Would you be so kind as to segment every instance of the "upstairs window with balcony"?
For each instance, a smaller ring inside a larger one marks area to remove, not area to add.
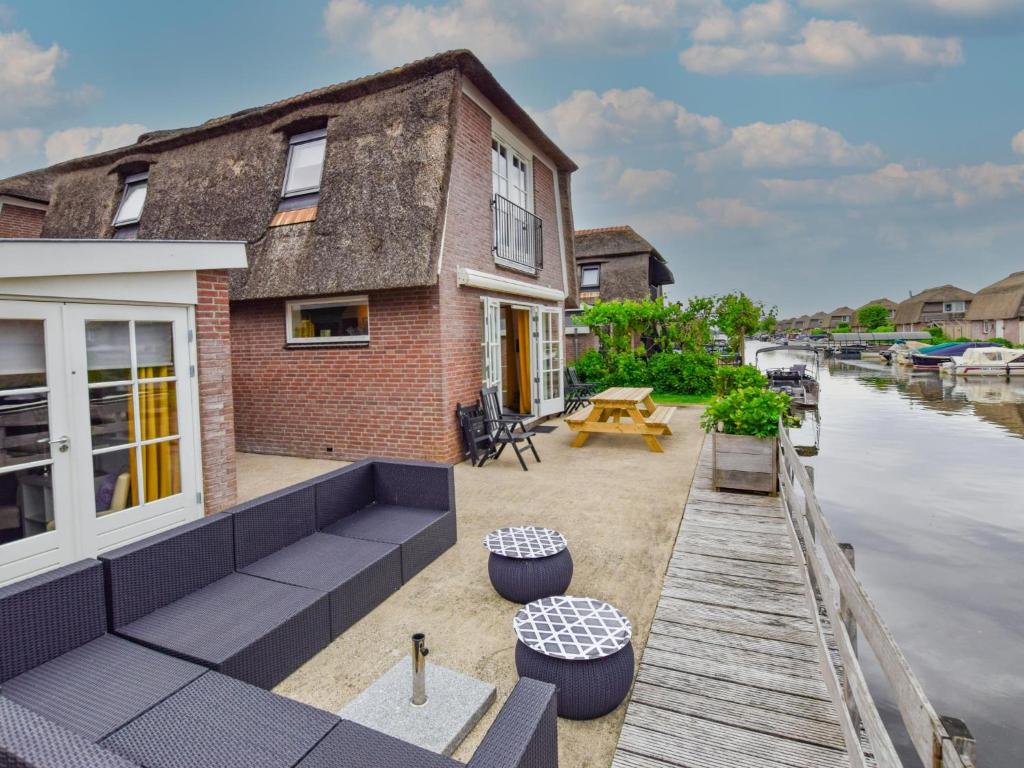
[[[512,148],[497,138],[492,138],[492,207],[494,215],[494,251],[497,264],[535,274],[543,265],[542,242],[542,221],[530,211],[532,204],[530,189],[530,167],[528,162]]]
[[[115,239],[134,239],[137,235],[140,221],[146,198],[148,185],[148,172],[127,175],[124,179],[122,195],[113,222]]]

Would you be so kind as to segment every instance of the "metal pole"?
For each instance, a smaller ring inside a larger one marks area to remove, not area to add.
[[[412,656],[413,678],[411,703],[415,706],[423,706],[427,701],[425,678],[425,661],[429,652],[425,644],[425,633],[414,633],[412,637]]]

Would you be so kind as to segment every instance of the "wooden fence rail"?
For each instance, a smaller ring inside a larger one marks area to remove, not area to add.
[[[973,740],[960,721],[938,715],[855,572],[851,549],[838,544],[820,508],[808,470],[803,465],[784,427],[780,421],[779,452],[779,475],[781,495],[788,514],[790,535],[798,552],[802,552],[808,577],[822,598],[843,668],[841,679],[830,662],[825,631],[819,621],[818,632],[826,682],[834,700],[841,703],[839,717],[853,766],[865,765],[857,726],[861,723],[870,743],[875,763],[881,768],[902,768],[903,764],[883,723],[858,662],[856,640],[861,637],[870,647],[886,678],[911,741],[924,766],[928,768],[972,768],[974,764]],[[811,613],[818,615],[816,604]]]

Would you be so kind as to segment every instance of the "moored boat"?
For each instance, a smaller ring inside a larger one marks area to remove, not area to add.
[[[940,372],[945,375],[972,377],[1005,377],[1015,375],[1024,375],[1024,350],[995,346],[991,347],[976,347],[965,350],[962,355],[954,356],[947,362],[940,365]]]
[[[974,348],[990,348],[998,346],[990,342],[951,342],[936,346],[923,348],[915,353],[911,354],[912,365],[915,370],[927,370],[938,371],[942,364],[948,362],[955,356],[961,356],[967,350]]]
[[[792,400],[792,405],[799,408],[818,408],[820,386],[817,377],[819,365],[819,349],[812,346],[790,346],[784,347],[777,346],[758,349],[755,355],[755,363],[759,368],[758,357],[763,352],[782,350],[789,352],[798,351],[811,352],[814,357],[814,371],[809,373],[807,364],[796,364],[786,368],[769,369],[764,372],[768,379],[768,389],[789,395]]]

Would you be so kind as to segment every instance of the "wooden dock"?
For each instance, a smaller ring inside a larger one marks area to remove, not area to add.
[[[614,768],[748,768],[763,767],[830,768],[851,765],[835,699],[826,677],[835,672],[820,643],[819,625],[803,559],[791,534],[781,498],[714,492],[711,483],[711,440],[706,440],[701,456],[613,762]]]

